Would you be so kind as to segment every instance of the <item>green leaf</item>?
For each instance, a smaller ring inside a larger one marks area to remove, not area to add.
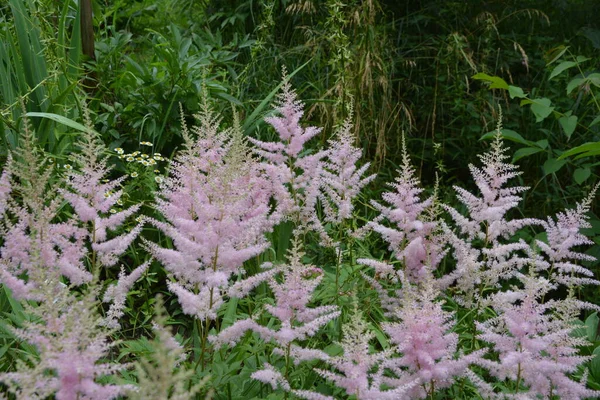
[[[583,56],[582,57],[581,55],[576,57],[576,62],[579,63],[580,63],[590,60],[590,58]]]
[[[537,141],[536,140],[535,145],[538,147],[542,149],[546,149],[548,146],[548,140],[544,139],[541,140]]]
[[[571,116],[564,116],[559,119],[559,122],[563,129],[567,138],[571,139],[570,138],[575,129],[577,125],[578,117],[573,115]]]
[[[550,75],[549,80],[550,80],[560,74],[564,71],[569,69],[577,65],[577,63],[572,61],[563,61],[555,67]]]
[[[531,105],[531,109],[536,117],[536,122],[540,122],[550,115],[554,109],[554,107],[551,107],[551,101],[547,98],[539,98],[537,99],[533,99]]]
[[[518,149],[514,154],[512,162],[515,162],[524,157],[544,151],[543,150],[543,149],[535,147],[525,147],[527,148]]]
[[[554,158],[550,158],[544,163],[543,168],[545,175],[548,175],[556,172],[562,168],[562,166],[566,164],[566,160],[558,160]]]
[[[590,361],[589,367],[590,373],[596,380],[600,379],[600,346],[599,346],[594,349],[593,354],[591,354],[595,357]]]
[[[557,47],[550,50],[546,53],[546,58],[550,58],[551,57],[550,61],[547,62],[547,66],[553,63],[559,59],[569,48],[571,46],[567,46],[561,45]]]
[[[559,160],[575,155],[580,153],[593,152],[600,151],[600,142],[589,142],[571,149],[563,153],[559,158]]]
[[[261,118],[260,114],[267,106],[276,95],[280,89],[285,83],[284,81],[278,84],[261,102],[257,108],[252,112],[250,116],[246,118],[243,124],[242,129],[248,135],[256,126],[257,121]],[[301,70],[308,64],[313,60],[311,59],[306,62],[291,73],[287,75],[287,80],[291,79],[295,75]]]
[[[569,95],[575,88],[579,87],[584,80],[583,78],[576,78],[572,80],[571,80],[567,86],[567,95]]]
[[[508,87],[509,94],[511,99],[514,99],[515,97],[520,98],[526,98],[526,96],[522,88],[510,85]]]
[[[590,123],[589,127],[591,127],[595,125],[600,122],[600,115],[598,115],[598,117],[597,115],[591,123]]]
[[[488,82],[490,82],[490,84],[489,88],[492,89],[505,89],[505,90],[509,89],[509,86],[506,81],[505,82],[502,78],[495,76],[491,76],[487,74],[483,73],[478,73],[472,77],[473,79],[480,80]]]
[[[591,342],[595,342],[598,335],[598,329],[600,321],[600,320],[596,311],[586,318],[585,322],[587,334],[587,339]]]
[[[512,130],[508,129],[502,129],[501,134],[503,138],[509,140],[522,144],[530,146],[531,142],[525,139],[518,133]],[[487,140],[495,138],[496,130],[487,133],[482,136],[479,140]]]
[[[85,132],[89,129],[85,127],[85,126],[77,122],[63,116],[57,114],[40,112],[30,112],[25,115],[31,117],[37,117],[46,118],[80,131]]]
[[[574,171],[573,176],[573,177],[577,184],[581,184],[589,178],[591,174],[591,170],[588,168],[579,168]]]

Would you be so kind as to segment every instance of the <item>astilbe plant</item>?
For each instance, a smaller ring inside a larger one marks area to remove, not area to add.
[[[402,262],[404,276],[412,282],[417,282],[425,280],[431,277],[433,272],[446,253],[443,250],[443,239],[439,232],[438,224],[432,216],[435,215],[435,200],[433,196],[421,201],[419,195],[424,191],[420,187],[410,160],[403,136],[402,164],[393,183],[387,184],[395,190],[383,193],[382,197],[389,206],[383,205],[373,200],[370,202],[381,214],[367,224],[357,233],[361,235],[368,230],[372,230],[380,234],[395,258]],[[397,280],[396,272],[392,266],[386,263],[368,259],[358,259],[359,264],[367,265],[374,268],[378,276]]]
[[[62,195],[72,206],[80,222],[86,224],[92,253],[91,260],[92,268],[113,266],[117,263],[118,257],[126,251],[128,247],[138,235],[142,228],[139,224],[128,232],[108,239],[108,231],[114,231],[123,226],[124,222],[140,209],[138,204],[117,212],[115,208],[121,201],[123,191],[118,189],[124,178],[108,179],[112,168],[108,166],[107,161],[106,149],[99,136],[93,129],[88,116],[86,116],[87,130],[79,135],[76,145],[80,150],[70,156],[75,168],[71,167],[66,173],[67,190],[59,190]]]
[[[265,310],[279,321],[278,325],[274,328],[264,326],[251,318],[237,321],[210,339],[217,347],[225,344],[234,345],[248,331],[252,331],[258,334],[263,340],[274,342],[276,347],[273,353],[286,357],[286,370],[281,380],[280,373],[268,365],[253,374],[253,378],[269,384],[279,383],[283,389],[290,390],[287,381],[291,358],[295,358],[298,362],[310,359],[311,351],[302,349],[296,343],[316,334],[320,328],[340,315],[337,306],[329,305],[308,307],[314,291],[323,278],[323,271],[319,268],[309,265],[303,264],[301,260],[304,255],[302,251],[299,239],[296,237],[289,255],[289,260],[287,264],[274,267],[277,275],[273,275],[267,280],[275,298],[275,305],[265,304]]]
[[[352,133],[351,117],[349,117],[337,131],[334,138],[328,141],[329,146],[326,150],[326,155],[323,161],[323,167],[321,171],[321,190],[319,195],[325,216],[325,222],[340,224],[344,221],[352,218],[353,207],[353,201],[367,184],[375,179],[375,174],[363,177],[371,163],[365,163],[361,167],[357,165],[362,156],[362,151],[353,144],[355,139]]]
[[[37,306],[32,306],[25,303],[25,311],[32,316],[31,321],[25,322],[23,328],[13,329],[13,334],[18,338],[35,346],[39,354],[39,359],[35,358],[25,361],[19,361],[17,371],[0,374],[0,379],[17,398],[30,400],[45,399],[53,395],[58,400],[107,400],[114,399],[135,388],[133,386],[98,383],[98,378],[109,376],[126,367],[126,365],[102,362],[116,342],[109,342],[110,332],[101,327],[101,316],[97,313],[96,294],[93,289],[78,299],[71,291],[69,287],[57,286],[49,282],[38,287],[38,293],[44,300]]]
[[[339,344],[343,350],[343,354],[331,357],[326,352],[319,352],[315,354],[309,354],[312,358],[322,360],[333,367],[333,371],[320,368],[314,369],[317,373],[333,383],[339,388],[344,389],[347,395],[354,396],[359,400],[376,399],[408,399],[409,390],[418,384],[418,380],[407,378],[401,385],[398,379],[394,385],[384,385],[382,372],[383,365],[395,352],[390,348],[379,352],[371,350],[370,341],[376,336],[364,320],[363,314],[355,307],[354,312],[349,322],[343,326],[343,338]],[[296,394],[307,399],[334,398],[309,391],[302,391]]]
[[[586,344],[585,340],[572,334],[575,327],[570,320],[565,320],[563,314],[550,312],[558,305],[553,301],[541,302],[544,296],[555,287],[546,279],[533,276],[523,276],[524,289],[514,292],[501,292],[494,295],[493,308],[499,315],[482,323],[475,322],[480,333],[478,338],[492,344],[494,351],[498,353],[498,361],[485,360],[480,364],[486,367],[492,375],[503,381],[509,379],[514,382],[514,395],[504,394],[504,398],[528,398],[545,398],[550,399],[556,396],[562,399],[580,399],[600,396],[600,392],[587,389],[585,379],[580,382],[571,379],[569,375],[575,373],[582,364],[588,361],[593,357],[578,356],[578,348]]]
[[[578,264],[583,261],[594,262],[595,258],[572,248],[579,246],[595,244],[591,240],[581,233],[581,229],[590,228],[588,213],[593,200],[600,185],[598,183],[583,201],[577,204],[575,209],[567,210],[556,215],[556,220],[549,217],[543,223],[547,236],[547,243],[541,240],[536,240],[537,245],[547,258],[547,262],[544,266],[549,269],[549,280],[564,285],[571,289],[579,285],[590,284],[599,285],[600,281],[593,279],[594,273],[590,270]]]
[[[458,334],[451,332],[453,328],[453,314],[442,309],[442,302],[435,301],[440,292],[434,288],[433,280],[417,287],[410,284],[406,279],[403,279],[401,304],[393,312],[393,317],[399,322],[386,322],[382,324],[398,357],[386,359],[382,365],[394,374],[395,378],[381,376],[380,378],[384,383],[393,387],[406,385],[406,382],[415,381],[419,384],[413,386],[408,392],[408,398],[414,399],[419,398],[433,397],[436,390],[451,386],[458,377],[466,376],[469,365],[479,362],[485,350],[478,351],[465,355],[458,353]]]
[[[131,240],[120,236],[120,242],[113,242],[102,239],[88,222],[94,221],[114,230],[130,213],[119,215],[114,219],[101,217],[102,205],[92,202],[93,189],[88,188],[85,176],[92,181],[101,179],[107,173],[106,164],[96,158],[102,149],[88,123],[88,131],[83,134],[80,143],[84,154],[73,157],[81,163],[83,174],[68,174],[69,190],[64,189],[64,181],[56,179],[27,125],[22,136],[21,146],[10,159],[1,179],[3,208],[2,220],[1,281],[17,299],[37,301],[23,305],[30,318],[22,327],[12,329],[15,336],[35,346],[39,354],[26,362],[20,362],[17,372],[3,374],[1,379],[18,398],[41,399],[54,395],[56,399],[111,399],[122,395],[129,387],[110,384],[99,384],[97,378],[113,374],[125,366],[102,362],[114,344],[109,344],[111,331],[104,326],[106,321],[100,316],[96,299],[101,287],[97,279],[99,269],[92,267],[93,273],[89,272],[85,262],[91,252],[100,254],[98,265],[112,265],[109,261],[123,252]],[[64,218],[61,208],[66,200],[72,202],[76,216]],[[89,285],[80,296],[74,288],[85,283]],[[94,248],[99,243],[103,249]]]
[[[192,385],[191,381],[194,374],[193,370],[185,368],[184,362],[187,357],[183,347],[169,331],[167,324],[167,317],[162,298],[158,296],[155,303],[155,316],[153,324],[154,339],[149,343],[152,345],[150,354],[135,363],[135,367],[137,379],[137,387],[129,393],[128,398],[132,400],[188,400],[196,397],[206,383],[202,381]]]
[[[288,80],[284,75],[284,83],[275,109],[279,115],[264,120],[276,130],[279,141],[267,142],[252,138],[248,139],[257,147],[253,150],[265,160],[260,164],[273,183],[278,215],[293,221],[300,232],[314,231],[319,235],[321,244],[330,247],[336,247],[340,244],[327,232],[324,222],[338,225],[352,216],[353,207],[352,203],[362,188],[375,178],[374,175],[363,177],[369,166],[368,162],[359,168],[357,164],[361,157],[361,150],[353,146],[352,126],[349,118],[336,133],[335,138],[329,141],[330,148],[310,153],[305,145],[309,140],[321,132],[320,128],[310,126],[305,128],[301,124],[301,119],[304,113],[304,104],[299,100]],[[323,208],[324,218],[320,218],[318,211],[319,205]]]
[[[506,185],[510,180],[520,175],[516,166],[505,162],[509,156],[505,154],[507,150],[503,145],[500,121],[490,150],[480,156],[482,167],[469,165],[470,171],[482,196],[477,196],[460,187],[454,187],[458,194],[458,199],[466,208],[468,216],[464,216],[454,208],[447,205],[442,205],[451,216],[460,233],[456,233],[446,223],[442,224],[446,234],[448,242],[454,250],[453,255],[456,261],[456,269],[438,281],[440,287],[444,289],[455,283],[457,287],[465,296],[457,299],[469,303],[474,300],[478,302],[482,301],[481,290],[486,287],[495,287],[503,280],[508,280],[526,265],[536,262],[536,257],[530,246],[523,239],[506,243],[508,238],[520,229],[534,225],[540,225],[541,221],[532,218],[516,219],[509,219],[506,214],[512,209],[516,208],[521,200],[520,194],[528,188],[519,186],[513,187]]]
[[[157,199],[157,209],[167,221],[149,220],[173,241],[173,248],[165,248],[153,243],[146,242],[148,249],[164,266],[171,278],[168,284],[170,291],[176,294],[184,312],[201,320],[214,319],[229,286],[229,279],[236,274],[243,273],[243,263],[263,252],[268,246],[264,233],[270,230],[276,217],[271,214],[269,200],[272,194],[271,185],[247,151],[238,129],[220,131],[219,120],[205,104],[203,112],[198,117],[198,125],[193,128],[194,138],[184,126],[185,148],[173,162],[170,174],[161,185]]]
[[[128,232],[109,238],[109,231],[115,231],[122,228],[126,221],[140,209],[138,204],[118,212],[114,209],[121,201],[123,191],[117,189],[125,178],[109,179],[111,168],[108,164],[105,145],[94,130],[86,110],[86,131],[80,134],[76,143],[80,151],[71,154],[70,158],[75,166],[66,171],[66,188],[58,190],[62,197],[70,203],[74,210],[79,223],[86,232],[85,243],[89,245],[91,269],[97,274],[100,267],[110,267],[116,264],[120,256],[124,253],[141,231],[141,223]],[[122,267],[118,282],[106,289],[103,302],[111,303],[104,325],[113,328],[119,328],[118,320],[122,315],[127,294],[133,285],[147,269],[150,264],[146,263],[136,268],[127,276]]]
[[[91,281],[92,275],[86,268],[83,259],[87,252],[85,242],[87,231],[79,226],[76,220],[72,218],[57,222],[62,200],[53,185],[53,166],[37,147],[33,133],[26,122],[20,146],[13,155],[9,155],[0,183],[2,187],[0,199],[3,212],[0,216],[0,231],[3,241],[0,251],[0,282],[10,289],[16,299],[44,300],[38,290],[44,282],[48,281],[59,286],[60,277],[65,277],[75,286]]]

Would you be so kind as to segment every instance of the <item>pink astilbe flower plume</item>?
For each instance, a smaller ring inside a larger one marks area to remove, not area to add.
[[[43,302],[37,308],[24,303],[27,312],[36,317],[30,322],[25,322],[23,328],[14,330],[15,336],[35,346],[39,353],[39,360],[33,360],[29,363],[19,362],[16,372],[0,374],[0,380],[6,384],[10,392],[24,399],[46,399],[53,395],[58,400],[75,400],[79,399],[98,400],[111,400],[123,395],[133,387],[127,385],[121,386],[97,383],[98,378],[114,374],[127,366],[116,364],[102,363],[101,360],[107,356],[112,346],[108,341],[110,333],[99,326],[100,317],[96,312],[95,293],[91,292],[78,299],[69,292],[69,288],[57,286],[49,283],[39,288],[45,298],[55,300]]]
[[[350,116],[338,130],[334,139],[328,141],[329,147],[323,165],[321,181],[322,186],[320,198],[325,215],[325,221],[338,224],[352,217],[353,206],[352,202],[360,192],[364,186],[375,179],[376,175],[374,174],[367,177],[363,177],[370,164],[366,162],[360,169],[357,165],[362,155],[362,150],[353,146],[354,138],[351,132],[352,128]]]
[[[410,399],[409,393],[420,381],[404,373],[394,381],[394,385],[385,385],[383,381],[382,366],[394,353],[392,348],[379,352],[374,352],[370,349],[369,342],[376,336],[364,321],[362,313],[355,307],[353,316],[349,322],[343,326],[343,337],[340,344],[343,349],[343,354],[335,357],[329,357],[324,353],[319,359],[325,361],[333,367],[336,371],[331,371],[323,369],[316,369],[317,373],[331,381],[337,386],[345,390],[348,395],[354,395],[358,400],[398,399],[396,400]]]
[[[302,128],[300,121],[304,113],[304,106],[291,86],[284,70],[284,81],[275,109],[279,116],[268,117],[264,120],[273,127],[278,136],[279,142],[267,142],[252,138],[248,140],[255,145],[254,152],[265,160],[261,165],[269,179],[273,183],[274,195],[277,205],[276,214],[282,218],[291,219],[297,224],[296,228],[302,230],[314,230],[324,238],[327,236],[314,210],[320,196],[321,178],[323,167],[323,159],[326,155],[327,151],[319,151],[313,154],[306,155],[302,153],[304,146],[311,138],[320,133],[321,129],[314,127]]]
[[[161,185],[157,200],[157,207],[166,221],[149,220],[173,241],[173,249],[146,242],[149,251],[163,264],[173,280],[168,288],[177,295],[185,313],[201,319],[214,319],[228,289],[230,279],[233,275],[244,272],[242,268],[244,262],[263,252],[268,246],[265,235],[272,227],[277,218],[271,215],[269,200],[272,195],[271,185],[248,152],[239,127],[229,130],[220,130],[219,121],[205,103],[202,114],[198,115],[198,125],[192,128],[195,138],[184,125],[185,148],[172,164],[171,174]]]
[[[327,356],[317,350],[305,349],[299,346],[295,342],[304,340],[315,335],[319,329],[340,315],[337,306],[328,306],[308,307],[314,291],[323,278],[323,272],[320,268],[303,264],[301,260],[304,254],[301,250],[299,238],[295,237],[288,259],[288,264],[274,267],[279,276],[270,276],[268,283],[275,296],[275,305],[266,304],[265,309],[279,321],[273,328],[261,325],[253,319],[240,320],[223,330],[217,336],[210,336],[209,340],[216,346],[233,345],[248,331],[256,332],[263,340],[274,342],[275,346],[274,353],[284,357],[288,360],[293,359],[295,364],[305,360],[320,359]],[[267,364],[251,376],[256,379],[269,384],[274,388],[278,386],[287,391],[291,391],[304,398],[325,398],[311,392],[293,391],[284,375]]]
[[[481,198],[460,187],[454,187],[458,194],[458,198],[467,208],[470,217],[464,217],[452,207],[445,206],[446,210],[450,213],[463,233],[471,240],[476,238],[489,243],[497,242],[498,238],[502,237],[507,238],[523,227],[541,223],[537,219],[516,219],[508,220],[504,217],[508,211],[516,207],[522,199],[520,194],[529,188],[519,186],[507,188],[506,184],[513,178],[518,176],[522,173],[517,171],[518,167],[504,161],[510,157],[505,154],[508,149],[503,145],[502,136],[502,121],[500,116],[495,136],[489,151],[479,156],[483,167],[469,166],[470,171],[481,194]]]
[[[548,243],[536,239],[536,244],[549,259],[549,265],[552,272],[550,278],[558,283],[571,287],[586,284],[600,285],[599,280],[593,279],[594,273],[577,263],[584,261],[596,261],[595,257],[576,251],[573,247],[584,245],[593,245],[594,242],[581,233],[581,229],[590,228],[587,215],[600,183],[595,186],[587,197],[573,209],[567,210],[556,215],[556,221],[549,217],[542,223],[547,233]],[[583,275],[584,277],[576,276]]]
[[[48,280],[58,285],[60,275],[68,278],[73,285],[80,285],[92,279],[92,274],[87,271],[83,261],[87,251],[85,244],[87,234],[86,230],[80,228],[75,220],[69,219],[57,222],[62,200],[52,185],[52,166],[38,148],[34,136],[27,123],[21,138],[21,145],[8,160],[0,180],[0,205],[3,209],[0,219],[0,233],[3,237],[3,242],[0,248],[0,282],[10,288],[17,299],[33,299],[42,300],[39,293],[35,293],[42,283]]]
[[[557,396],[562,399],[580,399],[600,396],[600,392],[586,388],[586,382],[576,382],[568,376],[577,371],[578,367],[592,357],[578,356],[578,347],[585,345],[585,340],[571,334],[575,327],[572,322],[553,315],[548,311],[554,306],[553,302],[540,303],[540,299],[555,287],[543,278],[523,277],[525,287],[523,291],[497,294],[492,304],[499,315],[483,323],[476,322],[477,328],[481,333],[478,338],[492,344],[499,357],[499,361],[483,360],[480,364],[488,369],[492,375],[502,380],[509,379],[514,382],[515,391],[533,398],[550,398]]]
[[[255,331],[265,340],[273,340],[280,348],[284,349],[292,342],[296,340],[303,340],[316,334],[319,329],[333,319],[341,315],[336,306],[321,306],[312,308],[308,306],[314,291],[323,278],[323,272],[320,268],[303,264],[301,259],[304,254],[301,250],[299,240],[296,236],[292,249],[290,251],[288,264],[274,267],[277,274],[282,276],[280,280],[273,274],[269,276],[268,283],[275,296],[275,305],[266,304],[265,309],[280,321],[280,326],[276,329],[261,326],[252,319],[241,320],[221,331],[219,335],[210,337],[211,341],[217,345],[234,344],[249,330]]]
[[[468,367],[478,361],[486,351],[483,350],[466,355],[457,354],[458,344],[458,334],[451,332],[453,315],[443,310],[441,302],[434,301],[439,293],[430,282],[417,288],[404,280],[402,291],[401,305],[395,311],[395,316],[400,322],[387,322],[382,325],[399,357],[386,360],[382,365],[397,376],[396,378],[381,377],[382,381],[389,385],[406,384],[407,379],[406,374],[419,383],[409,390],[408,399],[425,398],[432,395],[436,390],[451,386],[456,379],[466,375]]]
[[[370,164],[358,168],[357,163],[361,157],[361,150],[353,146],[352,128],[349,118],[336,133],[336,137],[329,141],[330,148],[312,153],[305,151],[305,144],[322,130],[315,127],[302,127],[300,123],[304,107],[284,74],[284,83],[275,109],[279,115],[265,119],[275,130],[278,135],[279,142],[267,142],[251,138],[249,139],[256,147],[255,152],[265,160],[260,164],[274,185],[274,195],[277,205],[277,214],[294,222],[298,231],[312,231],[318,233],[322,245],[333,247],[338,245],[327,232],[324,223],[338,224],[352,216],[353,207],[352,202],[364,186],[374,179],[374,175],[363,177]],[[320,205],[325,215],[322,221],[317,211]]]
[[[509,210],[517,207],[521,199],[520,193],[528,189],[524,187],[507,187],[509,180],[518,176],[517,166],[505,162],[507,149],[503,146],[501,119],[499,119],[495,137],[490,150],[481,156],[482,167],[468,166],[482,196],[479,197],[459,187],[454,188],[458,193],[458,198],[466,207],[469,216],[464,216],[455,209],[446,205],[442,206],[449,212],[457,227],[459,232],[455,232],[445,223],[441,224],[446,233],[447,242],[454,248],[454,257],[456,261],[456,269],[439,280],[438,285],[442,290],[455,283],[466,297],[457,297],[458,301],[469,303],[474,300],[479,301],[483,300],[475,288],[497,286],[501,280],[507,280],[516,275],[521,269],[530,264],[537,264],[540,269],[546,265],[523,239],[510,243],[502,243],[519,229],[529,226],[543,224],[540,220],[530,218],[518,219],[507,219],[506,215]]]
[[[378,232],[387,243],[395,258],[404,264],[404,274],[411,282],[418,282],[428,278],[444,256],[442,236],[438,234],[438,224],[431,216],[434,211],[434,196],[422,201],[419,197],[423,190],[419,186],[419,182],[415,175],[415,171],[411,164],[403,136],[403,162],[394,183],[388,183],[395,191],[386,192],[382,195],[383,199],[389,206],[383,205],[373,200],[370,203],[381,213],[358,232],[360,236],[367,230]],[[383,265],[374,265],[372,260],[359,259],[360,264],[369,265],[376,268],[383,267],[382,271],[377,271],[379,275],[392,277],[394,270]]]
[[[125,308],[125,303],[129,292],[135,283],[149,267],[150,263],[149,261],[135,268],[129,275],[125,274],[124,268],[121,269],[117,283],[108,287],[103,296],[103,302],[107,303],[111,303],[105,319],[102,324],[112,329],[117,329],[121,327],[117,320],[124,315],[123,309]]]
[[[118,262],[118,257],[123,254],[137,236],[141,230],[141,225],[137,226],[130,231],[109,239],[106,231],[120,228],[128,218],[138,211],[140,205],[135,205],[117,212],[113,209],[120,200],[123,194],[119,187],[124,178],[107,179],[112,168],[107,165],[106,149],[98,134],[94,130],[86,112],[86,120],[87,130],[78,136],[77,145],[81,151],[70,156],[76,167],[67,173],[67,182],[68,190],[60,190],[61,194],[72,206],[80,221],[84,223],[90,223],[89,238],[93,252],[93,261],[97,263],[93,268],[101,266],[110,267]]]

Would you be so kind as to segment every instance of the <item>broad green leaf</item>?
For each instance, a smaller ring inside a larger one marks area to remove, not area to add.
[[[544,139],[537,141],[535,143],[536,146],[541,148],[542,149],[546,149],[548,146],[548,140]]]
[[[495,89],[495,88],[508,90],[509,86],[506,81],[499,77],[495,76],[491,76],[487,74],[483,73],[478,73],[472,77],[473,79],[485,81],[491,83],[489,87],[491,89]]]
[[[591,342],[597,341],[596,340],[597,335],[598,337],[598,331],[600,320],[596,311],[586,318],[585,322],[587,333],[587,339]]]
[[[511,99],[518,98],[526,98],[526,96],[522,88],[510,85],[508,87],[509,94]]]
[[[588,81],[597,87],[600,87],[600,73],[592,73],[586,77],[587,82]]]
[[[522,144],[530,146],[531,142],[525,139],[518,133],[512,130],[508,129],[502,129],[501,134],[503,138]],[[496,130],[487,133],[483,135],[480,139],[481,140],[493,139],[496,133]]]
[[[547,98],[539,98],[537,99],[533,99],[531,105],[531,109],[536,117],[536,122],[540,122],[550,115],[554,109],[554,107],[551,107],[551,101]]]
[[[580,63],[590,60],[590,58],[583,56],[577,56],[576,58],[576,62],[579,63]]]
[[[571,80],[567,86],[567,95],[569,95],[575,88],[579,87],[584,80],[583,78],[576,78],[572,80]]]
[[[571,149],[563,153],[559,158],[559,160],[578,154],[583,153],[589,152],[600,151],[600,142],[589,142]]]
[[[591,360],[589,365],[590,373],[595,379],[599,379],[600,377],[600,346],[599,346],[594,349],[593,354],[591,354],[595,357]]]
[[[564,116],[559,119],[559,122],[563,129],[567,138],[570,138],[575,129],[577,124],[578,118],[578,117],[573,115],[571,116]]]
[[[89,129],[85,127],[85,126],[77,122],[63,116],[56,114],[51,113],[35,112],[30,112],[25,115],[31,117],[37,117],[46,118],[80,131],[85,132]]]
[[[544,151],[543,150],[543,149],[536,147],[527,147],[525,148],[519,149],[515,152],[513,157],[512,162],[515,162],[524,157]]]
[[[591,123],[590,123],[589,127],[591,127],[595,125],[600,122],[600,115],[598,115],[598,117],[597,115]]]
[[[587,180],[590,176],[592,171],[588,168],[579,168],[574,171],[573,176],[574,179],[577,184],[581,184]]]
[[[563,61],[555,67],[550,75],[549,80],[550,80],[560,74],[564,71],[569,69],[577,65],[577,63],[572,61]]]
[[[544,163],[543,168],[545,175],[548,175],[556,172],[562,168],[562,166],[566,164],[566,160],[558,160],[554,158],[550,158]]]

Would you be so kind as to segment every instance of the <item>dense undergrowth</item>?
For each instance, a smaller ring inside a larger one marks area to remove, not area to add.
[[[600,251],[600,221],[596,216],[600,117],[598,60],[599,34],[591,19],[598,7],[591,2],[465,2],[291,1],[231,2],[119,1],[94,4],[95,58],[87,58],[81,50],[85,29],[78,3],[12,0],[0,7],[0,134],[3,140],[0,185],[0,385],[9,398],[104,399],[273,398],[443,399],[450,398],[598,398],[600,379],[597,261]]]

